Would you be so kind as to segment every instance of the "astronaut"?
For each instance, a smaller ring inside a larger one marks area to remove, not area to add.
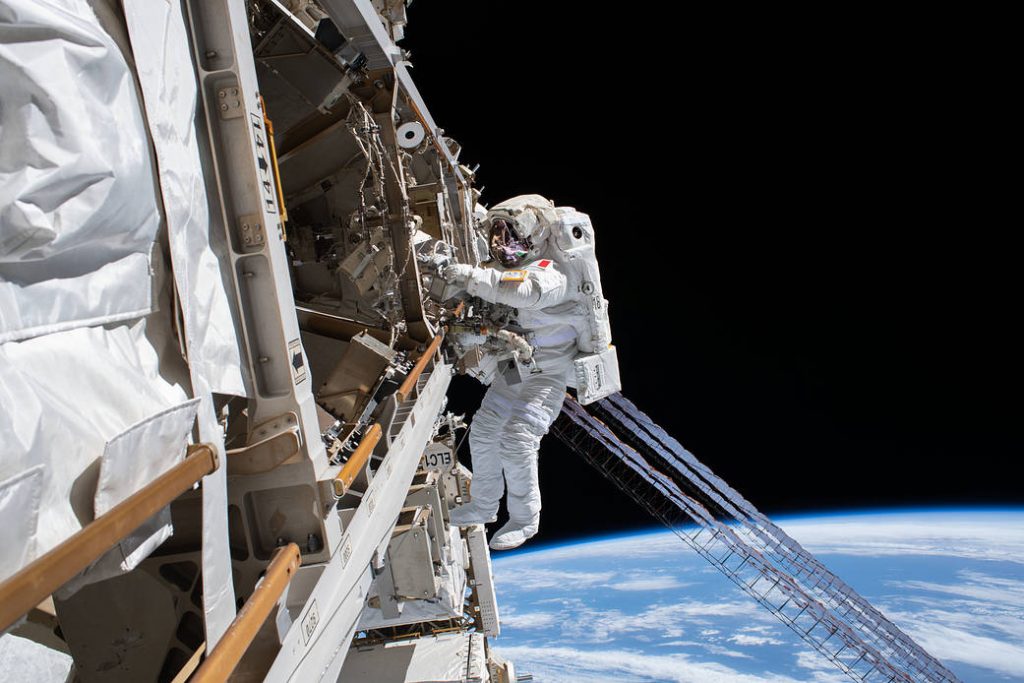
[[[551,201],[537,195],[522,195],[503,202],[489,211],[484,223],[494,267],[484,267],[456,264],[447,267],[442,275],[450,284],[486,301],[514,307],[517,326],[527,330],[534,350],[532,371],[512,385],[503,374],[497,374],[473,419],[469,435],[473,469],[472,500],[451,512],[454,526],[494,522],[502,494],[507,484],[509,521],[491,538],[491,547],[498,550],[516,548],[538,532],[541,503],[538,476],[538,453],[540,442],[559,413],[579,349],[579,336],[588,334],[585,310],[595,288],[586,286],[575,261],[584,261],[572,252],[572,241],[584,242],[582,229],[566,222],[565,216],[585,219],[592,259],[592,230],[586,216],[568,208],[555,208]],[[551,230],[569,230],[561,244]]]

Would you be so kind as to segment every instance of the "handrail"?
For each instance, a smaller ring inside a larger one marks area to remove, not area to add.
[[[250,646],[301,564],[301,554],[298,546],[293,542],[277,549],[267,568],[266,573],[224,634],[191,679],[191,683],[219,683],[228,679]]]
[[[382,427],[375,422],[367,431],[354,451],[333,481],[334,493],[336,497],[340,498],[348,491],[358,474],[366,464],[370,455],[382,436]]]
[[[443,336],[441,333],[435,335],[406,378],[396,393],[398,400],[404,402],[408,397],[427,364],[437,351]]]
[[[382,436],[382,428],[376,422],[368,430],[354,451],[333,481],[334,495],[339,498],[345,495],[359,473],[365,467],[370,455]],[[420,356],[396,393],[397,399],[403,403],[408,397],[427,364],[437,351],[440,345],[443,335],[436,334]]]
[[[201,479],[218,468],[217,453],[209,444],[190,445],[185,459],[87,525],[63,542],[24,567],[0,584],[0,633],[59,588]]]
[[[282,232],[284,229],[284,225],[288,219],[279,168],[278,159],[276,150],[274,130],[272,122],[268,116],[264,100],[260,94],[259,101],[267,136],[271,159],[271,165],[275,184],[276,194],[282,225]],[[284,239],[287,239],[286,233]]]

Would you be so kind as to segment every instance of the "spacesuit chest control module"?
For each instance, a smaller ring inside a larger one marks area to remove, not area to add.
[[[452,521],[460,525],[494,522],[502,493],[507,483],[509,521],[491,538],[492,549],[514,548],[538,532],[541,505],[537,468],[538,445],[560,411],[567,385],[576,388],[580,403],[587,404],[620,390],[616,351],[611,341],[607,302],[603,296],[595,248],[594,231],[588,216],[569,207],[558,207],[539,195],[522,195],[503,202],[488,211],[481,227],[492,259],[479,267],[462,264],[448,265],[443,274],[450,287],[468,293],[471,324],[452,327],[448,340],[460,356],[459,367],[490,386],[479,410],[474,417],[469,437],[473,465],[472,500],[453,512]]]

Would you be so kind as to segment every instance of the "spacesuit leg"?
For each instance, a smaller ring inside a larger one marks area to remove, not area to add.
[[[565,394],[565,372],[551,372],[529,376],[519,387],[518,398],[502,431],[502,461],[508,492],[507,504],[510,520],[492,537],[491,548],[506,549],[517,547],[538,532],[541,502],[538,472],[538,453],[541,440],[559,413]]]
[[[494,522],[505,485],[502,473],[501,449],[503,431],[509,418],[511,408],[515,404],[517,391],[506,384],[500,375],[488,389],[481,405],[473,417],[468,437],[471,452],[473,476],[471,484],[471,501],[451,511],[451,522],[457,526]]]

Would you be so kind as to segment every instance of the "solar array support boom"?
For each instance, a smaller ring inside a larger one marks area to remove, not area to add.
[[[657,519],[856,682],[959,683],[959,679],[821,563],[619,393],[591,405],[594,416],[569,397],[552,431],[567,445],[638,502]]]

